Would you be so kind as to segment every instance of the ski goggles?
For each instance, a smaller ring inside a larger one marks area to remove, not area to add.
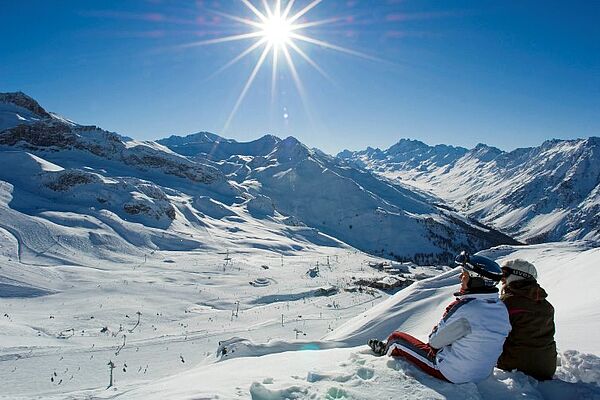
[[[503,277],[506,278],[511,275],[519,276],[525,279],[528,279],[535,280],[535,277],[532,275],[523,271],[518,270],[507,267],[502,267]]]

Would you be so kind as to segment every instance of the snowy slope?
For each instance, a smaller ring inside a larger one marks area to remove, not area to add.
[[[519,257],[533,261],[538,268],[541,283],[549,293],[549,299],[556,307],[557,342],[562,365],[557,369],[556,380],[540,383],[522,374],[495,370],[493,376],[478,384],[453,385],[430,378],[406,362],[372,355],[363,342],[372,337],[384,337],[394,329],[409,331],[424,340],[457,289],[459,271],[455,269],[415,284],[351,319],[317,341],[274,340],[263,344],[239,338],[228,342],[229,355],[219,361],[211,354],[197,366],[185,372],[151,383],[126,385],[107,390],[79,392],[75,397],[93,395],[102,398],[154,399],[163,398],[191,399],[198,398],[256,399],[321,398],[374,399],[391,398],[506,399],[511,398],[562,399],[600,398],[600,359],[596,355],[600,350],[600,343],[595,334],[600,326],[595,310],[599,296],[588,291],[598,279],[598,272],[594,267],[600,260],[600,249],[589,247],[583,243],[515,247],[505,246],[489,250],[485,254],[498,260]],[[564,278],[564,270],[586,275],[590,283],[579,291],[573,291],[571,282]],[[585,330],[580,324],[585,320]]]
[[[600,221],[600,138],[591,137],[586,139],[570,140],[549,140],[538,147],[518,149],[507,152],[481,144],[470,150],[439,145],[432,147],[417,141],[404,140],[384,151],[369,149],[358,152],[343,152],[337,155],[352,164],[360,166],[392,179],[396,179],[428,191],[443,199],[456,208],[521,240],[533,243],[549,241],[585,239],[598,241]]]
[[[502,246],[490,249],[480,253],[501,262],[506,259],[521,258],[533,262],[538,270],[539,282],[549,292],[548,301],[554,305],[556,314],[557,333],[556,338],[559,350],[578,349],[585,352],[600,354],[600,343],[592,332],[597,332],[600,328],[600,319],[594,317],[596,305],[600,303],[600,293],[596,290],[599,274],[595,267],[600,260],[600,248],[592,247],[585,243],[556,243],[520,247]],[[399,293],[326,336],[326,339],[354,343],[362,343],[369,338],[380,336],[384,333],[398,328],[414,332],[420,337],[425,339],[443,311],[446,304],[456,290],[459,271],[455,269],[437,277],[416,283],[409,289]],[[577,290],[572,290],[573,281],[568,276],[583,277],[577,284]]]
[[[431,380],[404,362],[372,357],[363,344],[371,336],[383,337],[397,327],[423,337],[437,320],[456,285],[457,272],[443,266],[419,267],[412,264],[384,264],[386,260],[358,251],[347,243],[381,254],[375,246],[385,243],[384,253],[409,241],[408,253],[420,252],[455,251],[447,243],[481,249],[506,239],[475,222],[434,203],[435,198],[344,165],[316,150],[310,150],[293,138],[281,140],[270,136],[244,144],[201,133],[193,137],[200,147],[212,143],[220,151],[185,157],[156,142],[140,142],[94,127],[80,125],[42,109],[33,99],[19,93],[0,95],[2,126],[0,133],[0,378],[2,399],[165,398],[277,399],[292,398],[507,398],[598,398],[599,365],[596,355],[600,351],[595,332],[598,328],[595,287],[598,250],[581,243],[496,248],[486,253],[497,258],[519,255],[538,264],[542,283],[548,290],[557,312],[557,338],[563,361],[558,381],[538,384],[519,374],[499,372],[482,384],[453,386]],[[228,346],[236,351],[221,361],[214,358],[218,342],[233,337],[244,338]],[[114,363],[114,387],[107,390],[110,360]],[[400,287],[419,281],[406,289],[373,289],[393,282]],[[581,290],[574,290],[566,270],[574,272]]]
[[[91,126],[82,126],[46,112],[32,99],[21,93],[3,95],[0,99],[12,101],[0,104],[3,115],[14,115],[16,110],[32,117],[24,124],[18,117],[11,126],[9,119],[0,133],[0,179],[4,201],[0,205],[0,227],[18,239],[20,244],[19,256],[22,261],[32,257],[40,262],[53,264],[70,260],[79,250],[87,257],[112,254],[117,259],[121,253],[136,254],[153,250],[183,250],[223,248],[230,242],[254,243],[259,247],[276,236],[281,250],[302,249],[315,243],[344,248],[345,244],[309,228],[284,225],[274,219],[255,219],[248,213],[247,203],[254,198],[246,189],[229,180],[218,169],[206,164],[190,160],[154,142],[140,142]],[[245,233],[247,224],[260,231],[250,239]],[[36,231],[45,234],[29,235]]]
[[[391,258],[413,259],[419,262],[448,261],[461,247],[474,251],[502,243],[514,243],[511,239],[449,210],[437,207],[432,198],[355,168],[340,165],[335,159],[316,150],[311,150],[291,136],[282,140],[269,136],[247,143],[240,143],[196,134],[184,138],[172,136],[159,142],[175,151],[181,151],[201,162],[210,162],[230,179],[234,179],[256,198],[248,204],[254,216],[269,215],[276,211],[287,217],[286,221],[293,224],[301,223],[335,237],[361,250]],[[207,150],[195,153],[199,142],[210,147],[211,156],[207,158]],[[272,148],[268,152],[266,144],[270,144]]]
[[[73,213],[98,220],[112,229],[104,237],[87,240],[88,246],[115,246],[113,241],[122,239],[130,245],[153,249],[177,248],[177,241],[185,242],[188,249],[206,247],[213,237],[192,239],[195,225],[203,233],[208,228],[237,218],[260,225],[278,224],[284,232],[299,232],[300,240],[337,246],[345,243],[367,252],[390,258],[411,259],[423,264],[449,260],[461,249],[475,251],[503,243],[515,243],[512,239],[449,210],[435,206],[431,198],[356,169],[340,166],[335,159],[318,151],[310,150],[293,138],[281,139],[268,135],[252,142],[240,143],[207,133],[200,133],[181,138],[173,136],[158,143],[136,141],[93,126],[83,126],[46,112],[32,99],[21,93],[12,93],[0,98],[0,110],[6,115],[16,115],[17,108],[24,115],[36,115],[20,125],[18,118],[8,121],[0,133],[1,166],[24,164],[19,174],[13,174],[10,168],[2,168],[0,179],[14,187],[12,200],[7,204],[9,213],[16,212],[38,218],[57,220],[56,213]],[[43,171],[39,163],[49,163],[61,170]],[[16,234],[18,229],[6,226]]]

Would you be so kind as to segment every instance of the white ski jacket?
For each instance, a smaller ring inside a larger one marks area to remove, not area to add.
[[[492,372],[503,349],[503,344],[511,329],[508,312],[505,306],[496,293],[487,293],[483,294],[467,294],[459,296],[457,300],[448,306],[442,319],[429,336],[429,343],[432,348],[439,349],[436,355],[436,361],[439,371],[450,381],[454,383],[478,382],[487,378]]]

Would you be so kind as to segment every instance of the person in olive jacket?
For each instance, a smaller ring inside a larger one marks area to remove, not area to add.
[[[556,369],[557,357],[555,340],[554,307],[546,300],[547,294],[537,281],[537,272],[534,265],[524,260],[516,259],[502,263],[503,274],[501,298],[508,309],[512,329],[504,344],[502,353],[497,364],[498,368],[509,371],[516,369],[539,380],[545,380],[552,379]]]

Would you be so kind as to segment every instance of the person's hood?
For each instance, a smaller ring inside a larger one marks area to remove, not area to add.
[[[529,280],[520,280],[511,282],[504,287],[504,294],[525,297],[535,301],[539,301],[543,300],[547,298],[547,294],[545,290],[535,281]]]

